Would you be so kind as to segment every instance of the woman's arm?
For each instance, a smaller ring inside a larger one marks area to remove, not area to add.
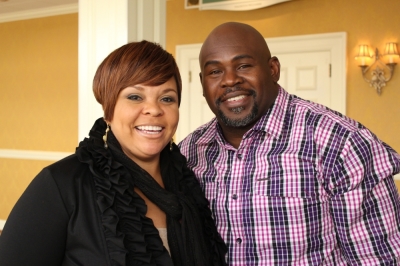
[[[22,265],[41,266],[61,265],[64,256],[68,218],[63,202],[60,196],[58,188],[48,170],[44,170],[36,176],[17,202],[10,214],[0,237],[0,265],[5,266],[14,265],[18,266]]]

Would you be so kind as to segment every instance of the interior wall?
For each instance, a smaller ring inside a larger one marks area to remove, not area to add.
[[[400,152],[400,116],[400,69],[395,69],[394,77],[387,84],[380,96],[363,80],[360,69],[354,59],[359,45],[364,43],[383,51],[386,42],[390,41],[400,43],[400,17],[397,13],[400,9],[400,1],[381,0],[378,5],[375,1],[355,0],[295,0],[252,11],[200,11],[196,9],[184,9],[184,0],[167,0],[167,49],[174,54],[176,45],[202,43],[210,31],[219,24],[230,21],[235,21],[250,24],[260,31],[265,38],[299,35],[339,32],[347,32],[347,116],[357,120],[369,128],[381,139],[390,145],[396,150]]]
[[[266,37],[275,37],[345,31],[348,39],[347,48],[347,115],[363,123],[396,150],[400,152],[400,119],[398,115],[400,111],[400,69],[395,69],[394,77],[387,85],[380,96],[362,79],[359,68],[354,58],[358,44],[366,43],[383,51],[385,43],[389,41],[400,42],[400,18],[397,13],[400,8],[400,1],[381,0],[378,5],[372,1],[356,0],[349,1],[341,0],[296,0],[257,10],[243,12],[184,10],[184,0],[167,0],[167,20],[166,47],[169,52],[174,53],[176,45],[184,44],[201,43],[215,26],[228,21],[237,21],[247,23],[255,27]],[[77,145],[78,125],[78,13],[35,19],[0,23],[0,112],[2,120],[0,135],[0,149],[7,149],[73,152]],[[0,219],[6,219],[12,207],[31,180],[42,168],[52,162],[48,161],[0,158]],[[399,188],[400,182],[396,181]]]
[[[347,75],[346,79],[347,91],[346,115],[364,124],[381,139],[400,152],[400,94],[400,69],[395,69],[393,78],[387,84],[380,96],[363,79],[355,58],[359,44],[368,44],[374,50],[376,46],[382,53],[386,42],[397,42],[400,50],[400,17],[397,12],[400,8],[400,1],[381,0],[378,5],[375,1],[355,0],[294,0],[264,8],[250,11],[220,11],[214,10],[200,11],[196,9],[184,9],[184,0],[167,0],[167,22],[166,49],[174,54],[176,45],[202,43],[212,29],[223,22],[234,21],[247,23],[259,30],[265,38],[337,32],[347,32]],[[400,189],[400,181],[396,181],[396,185]]]
[[[78,14],[72,14],[33,19],[0,23],[0,112],[1,116],[0,149],[8,149],[38,151],[73,152],[77,146],[78,124]],[[12,207],[31,180],[43,167],[51,163],[50,161],[13,159],[7,158],[0,158],[0,219],[6,219]]]

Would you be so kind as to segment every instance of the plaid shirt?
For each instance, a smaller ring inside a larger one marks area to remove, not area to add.
[[[219,126],[215,118],[192,133],[179,144],[181,151],[187,158],[189,167],[195,172],[208,199],[219,231],[229,248],[227,261],[230,266],[252,265],[400,265],[400,199],[392,177],[400,170],[400,156],[362,125],[351,119],[320,105],[300,99],[281,88],[274,105],[243,137],[240,146],[236,149],[224,140]]]

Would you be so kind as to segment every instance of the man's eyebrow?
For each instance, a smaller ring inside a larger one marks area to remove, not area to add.
[[[247,58],[248,59],[253,59],[253,57],[247,54],[240,54],[242,55],[238,55],[234,57],[233,58],[231,61],[236,61],[238,60]],[[204,64],[204,68],[205,68],[209,65],[215,64],[219,64],[221,62],[217,60],[210,60],[208,61]]]
[[[243,55],[238,55],[233,58],[232,61],[241,60],[239,59],[244,59],[248,58],[249,59],[253,59],[253,57],[247,54],[241,54]]]
[[[211,60],[207,61],[204,65],[204,67],[205,69],[208,65],[217,64],[220,62],[216,60]]]

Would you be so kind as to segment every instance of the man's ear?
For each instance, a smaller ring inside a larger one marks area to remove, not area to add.
[[[275,56],[274,56],[270,59],[271,75],[272,79],[276,84],[279,80],[280,76],[280,63],[277,57]]]
[[[203,73],[199,72],[200,83],[202,84],[202,74]],[[203,88],[203,98],[204,96],[204,86]]]

